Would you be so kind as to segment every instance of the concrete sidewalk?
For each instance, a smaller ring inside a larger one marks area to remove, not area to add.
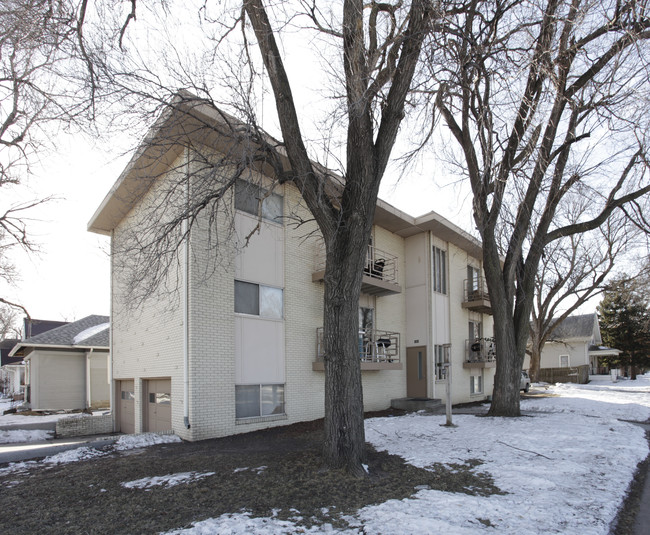
[[[82,447],[90,447],[98,449],[111,444],[118,440],[120,435],[104,435],[102,436],[95,436],[73,437],[25,443],[18,443],[0,444],[0,464],[5,463],[22,461],[51,456],[61,452]]]

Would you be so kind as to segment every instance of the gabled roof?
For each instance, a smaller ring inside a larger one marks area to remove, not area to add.
[[[5,339],[0,341],[0,365],[3,366],[9,364],[18,364],[22,361],[22,357],[9,357],[10,352],[15,345],[21,340],[18,339]]]
[[[250,126],[217,108],[209,102],[186,91],[180,91],[150,129],[128,164],[88,223],[88,231],[109,235],[140,200],[157,179],[165,174],[190,139],[195,139],[234,158],[241,157],[250,145]],[[374,223],[402,237],[408,237],[422,232],[431,231],[437,236],[456,245],[476,258],[481,258],[481,242],[474,237],[435,212],[416,217],[410,216],[382,200],[378,200]],[[331,178],[332,190],[327,194],[335,195],[343,179],[314,161],[314,167]],[[282,144],[263,132],[264,137],[278,147],[282,155]],[[258,170],[268,174],[273,173],[269,165]],[[289,161],[282,162],[285,169],[289,169]]]
[[[568,317],[559,325],[554,329],[550,336],[551,340],[583,339],[587,341],[593,338],[593,342],[598,345],[602,342],[600,332],[597,314],[591,313],[592,314],[577,315]]]
[[[63,349],[67,348],[88,349],[109,349],[109,332],[110,320],[108,316],[92,315],[79,320],[47,331],[19,342],[11,352],[11,356],[25,355],[25,350],[41,347]]]

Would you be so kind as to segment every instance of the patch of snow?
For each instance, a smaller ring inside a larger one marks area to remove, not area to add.
[[[212,535],[216,534],[241,535],[248,535],[252,533],[271,535],[292,535],[298,532],[307,534],[314,534],[334,532],[331,525],[315,526],[309,529],[300,527],[299,532],[296,525],[292,522],[272,518],[251,518],[250,513],[225,514],[216,518],[194,523],[191,528],[169,531],[164,535]]]
[[[115,450],[120,451],[142,448],[158,444],[173,443],[181,442],[181,440],[178,436],[171,434],[161,435],[153,433],[145,433],[138,435],[123,435],[117,440],[114,446]]]
[[[45,440],[52,438],[53,432],[44,430],[0,430],[0,444],[14,443],[33,442]]]
[[[89,338],[109,328],[110,324],[111,323],[107,322],[86,329],[82,331],[75,336],[73,340],[73,345],[76,345]]]
[[[205,478],[216,474],[213,472],[193,472],[188,472],[149,477],[122,483],[121,486],[128,488],[133,488],[149,490],[151,488],[157,486],[163,486],[167,488],[181,484],[185,484]]]
[[[107,455],[108,453],[89,447],[81,447],[75,449],[67,450],[43,459],[43,463],[55,465],[86,460]]]

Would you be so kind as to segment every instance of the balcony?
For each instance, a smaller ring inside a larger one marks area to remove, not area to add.
[[[402,365],[400,358],[400,333],[394,332],[367,329],[359,331],[359,355],[361,370],[402,370]],[[324,371],[324,335],[323,328],[317,328],[317,337],[316,360],[312,363],[312,369],[316,371]]]
[[[463,368],[494,368],[496,365],[496,347],[494,342],[494,338],[474,338],[474,339],[464,341],[466,346],[465,360],[463,364]]]
[[[398,257],[376,248],[372,246],[368,246],[366,261],[363,274],[361,292],[367,294],[377,296],[383,296],[397,294],[401,293],[402,289],[398,282]],[[314,271],[312,274],[312,281],[316,282],[320,282],[324,280],[325,268],[325,247],[321,246],[318,251],[316,258],[316,263]]]
[[[463,282],[463,301],[461,306],[466,309],[481,313],[492,314],[491,304],[489,296],[486,282],[484,278],[466,279]]]

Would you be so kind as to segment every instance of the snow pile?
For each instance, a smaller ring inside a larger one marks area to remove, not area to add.
[[[41,430],[0,430],[0,444],[31,442],[42,441],[51,438],[53,433],[51,431]]]
[[[253,468],[246,467],[236,468],[234,469],[234,473],[237,473],[249,470],[253,471],[257,473],[258,476],[260,474],[268,467],[264,465],[259,467]]]
[[[332,533],[336,532],[329,524],[308,529],[302,527],[298,529],[293,522],[272,518],[251,518],[249,513],[237,513],[233,514],[225,514],[217,518],[194,523],[191,528],[169,531],[164,535],[212,535],[217,534],[240,535],[248,535],[252,533],[270,535],[291,535],[297,533],[311,534]]]
[[[86,329],[82,331],[75,336],[73,340],[73,345],[76,345],[89,338],[109,328],[110,324],[111,323],[107,322]]]
[[[213,472],[201,472],[191,471],[193,472],[188,472],[149,477],[122,483],[121,486],[128,488],[133,488],[149,490],[153,487],[158,486],[163,486],[166,488],[172,487],[177,485],[190,483],[216,474]]]
[[[181,442],[181,439],[177,436],[172,434],[160,435],[153,433],[146,433],[138,435],[125,435],[120,437],[116,442],[114,446],[115,450],[120,451],[147,447],[158,444],[173,443]]]
[[[55,465],[91,459],[107,455],[107,453],[90,447],[83,447],[64,451],[49,457],[43,458],[43,463]]]

